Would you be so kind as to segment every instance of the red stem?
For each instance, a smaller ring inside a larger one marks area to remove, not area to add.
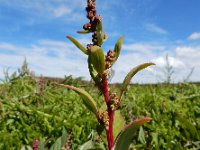
[[[114,117],[114,111],[111,109],[110,104],[110,98],[108,88],[107,76],[105,75],[104,75],[102,80],[103,86],[103,92],[105,101],[107,105],[108,116],[108,120],[109,124],[107,128],[106,127],[106,132],[108,145],[108,149],[111,150],[112,150],[112,148],[114,145],[113,127]]]

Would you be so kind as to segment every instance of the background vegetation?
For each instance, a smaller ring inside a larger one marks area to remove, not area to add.
[[[0,85],[0,149],[8,150],[16,150],[28,148],[30,149],[34,140],[40,140],[44,148],[50,148],[55,142],[63,134],[65,134],[65,141],[63,147],[67,148],[76,149],[89,140],[98,141],[102,140],[93,132],[97,126],[96,118],[84,107],[80,98],[75,92],[65,89],[53,86],[53,82],[65,83],[71,85],[83,88],[99,100],[98,104],[100,107],[103,100],[100,94],[94,87],[92,83],[84,82],[81,78],[73,79],[70,75],[64,79],[55,79],[40,77],[36,77],[31,74],[25,62],[18,72],[11,75],[5,74],[5,78]],[[144,85],[130,85],[128,91],[123,101],[121,107],[123,107],[122,113],[125,117],[127,122],[146,116],[154,118],[153,122],[146,124],[142,129],[142,126],[138,132],[137,138],[133,142],[132,148],[139,149],[200,149],[200,88],[199,84],[190,83],[184,82],[185,83],[174,84],[164,83],[166,84]],[[120,87],[120,85],[112,85],[116,87]],[[88,136],[92,134],[94,136]]]

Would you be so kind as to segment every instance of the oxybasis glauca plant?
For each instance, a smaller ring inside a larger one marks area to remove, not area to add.
[[[87,45],[86,48],[82,45],[75,39],[69,36],[66,37],[88,57],[88,66],[91,77],[94,80],[95,84],[104,97],[106,109],[102,110],[97,105],[96,101],[89,93],[82,89],[73,86],[61,84],[55,84],[58,86],[64,87],[72,90],[79,94],[82,98],[84,103],[89,110],[95,115],[98,121],[100,126],[106,131],[107,142],[107,146],[109,150],[128,150],[130,144],[135,133],[140,126],[149,121],[153,119],[148,117],[136,120],[125,126],[125,122],[123,118],[120,113],[119,107],[123,98],[123,96],[133,76],[138,72],[154,64],[155,63],[145,63],[138,66],[134,68],[128,73],[123,82],[119,93],[113,92],[109,89],[108,78],[108,74],[109,70],[117,60],[120,54],[121,48],[122,48],[123,36],[119,38],[114,47],[114,50],[109,50],[105,56],[104,52],[101,47],[104,42],[108,38],[106,34],[103,29],[102,20],[100,16],[96,14],[96,7],[95,0],[87,0],[87,5],[86,9],[87,13],[87,18],[89,19],[89,23],[84,24],[82,31],[77,31],[81,34],[85,34],[92,33],[92,43]]]

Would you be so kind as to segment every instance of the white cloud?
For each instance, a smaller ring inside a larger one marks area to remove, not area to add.
[[[55,16],[56,17],[60,17],[66,14],[70,14],[71,13],[71,9],[65,6],[61,6],[53,10],[53,12]]]
[[[175,52],[177,56],[178,57],[183,60],[184,60],[184,61],[187,65],[188,67],[192,67],[199,68],[200,66],[200,45],[198,46],[180,46],[175,49]]]
[[[164,29],[153,23],[149,23],[145,25],[145,26],[148,31],[160,34],[169,34],[167,33],[169,32]]]
[[[196,40],[200,39],[200,32],[195,32],[191,34],[188,38],[190,40]]]
[[[164,69],[166,66],[166,56],[167,52],[169,55],[168,57],[169,63],[173,68],[174,72],[172,77],[172,81],[175,82],[179,82],[183,81],[190,72],[193,67],[195,68],[195,69],[190,79],[192,81],[199,81],[200,71],[200,45],[198,46],[186,46],[182,45],[182,46],[171,45],[171,46],[163,44],[152,45],[151,43],[144,43],[143,45],[138,43],[134,43],[134,44],[127,46],[125,43],[123,49],[128,50],[129,50],[127,54],[123,54],[120,56],[118,61],[114,66],[116,77],[112,78],[114,82],[122,82],[125,76],[129,71],[133,67],[146,62],[153,62],[157,65],[148,68],[144,70],[139,73],[133,78],[133,82],[145,83],[160,82],[165,78],[165,74]]]
[[[1,1],[1,5],[4,6],[4,5],[10,9],[12,12],[12,9],[18,10],[24,12],[28,17],[29,19],[31,16],[31,21],[34,22],[34,18],[38,20],[38,16],[42,22],[42,20],[54,18],[61,17],[65,16],[65,19],[72,20],[80,21],[77,19],[81,19],[80,17],[78,18],[76,17],[82,15],[81,11],[84,10],[85,4],[86,6],[86,1],[80,0],[73,1],[69,0],[48,0],[50,1],[42,0],[38,1],[24,0],[19,0],[15,1],[9,0],[5,0],[7,1]],[[45,19],[42,19],[40,18],[44,18]]]
[[[7,43],[0,44],[0,58],[1,62],[0,69],[1,67],[0,76],[2,79],[3,75],[3,69],[10,68],[10,72],[16,71],[21,65],[25,57],[26,57],[30,67],[30,69],[34,71],[38,75],[42,74],[45,76],[64,77],[64,75],[72,75],[77,77],[79,76],[83,76],[89,79],[89,74],[87,68],[87,60],[85,55],[72,44],[59,41],[41,40],[39,42],[31,46],[25,47],[15,45]],[[13,51],[9,54],[1,53],[3,51]],[[51,55],[54,54],[56,55]]]
[[[26,57],[29,64],[31,70],[35,71],[37,75],[43,74],[45,76],[64,77],[64,75],[72,75],[76,77],[83,76],[87,79],[91,79],[90,78],[87,66],[87,57],[70,42],[54,41],[46,39],[43,39],[34,44],[27,46],[16,45],[9,43],[0,43],[0,78],[3,77],[3,69],[10,67],[10,72],[16,71],[22,63],[25,57]],[[150,83],[159,81],[164,76],[163,69],[166,65],[166,51],[169,51],[169,45],[147,43],[143,42],[143,44],[140,43],[124,44],[124,46],[122,52],[118,60],[114,66],[115,75],[112,82],[122,82],[127,73],[135,66],[147,62],[152,62],[156,63],[156,66],[153,66],[140,72],[132,80],[135,84],[136,82],[143,83]],[[174,82],[183,81],[184,77],[190,72],[191,68],[196,67],[191,77],[191,81],[199,81],[200,71],[200,46],[180,46],[176,46],[171,46],[169,55],[169,62],[173,67],[175,71],[172,78]],[[90,39],[77,39],[84,44],[89,43]],[[10,53],[4,53],[7,51]]]
[[[194,71],[190,79],[192,81],[199,81],[200,71],[200,59],[199,61],[200,55],[200,45],[198,46],[186,46],[182,45],[184,46],[175,46],[175,47],[171,53],[171,56],[168,57],[169,63],[172,66],[174,71],[173,76],[173,81],[176,82],[180,82],[184,80],[190,72],[193,67],[194,69]],[[166,65],[166,58],[165,56],[161,56],[152,60],[157,64],[158,69],[157,67],[155,70],[155,75],[159,77],[159,78],[164,77],[164,69]]]
[[[174,69],[183,67],[186,65],[180,60],[178,59],[180,58],[170,57],[169,55],[168,59],[170,67],[171,65]],[[157,58],[152,60],[158,67],[163,67],[164,68],[167,64],[166,57],[164,56],[160,57]]]
[[[148,54],[148,53],[152,53],[152,51],[162,51],[166,48],[162,45],[153,43],[133,43],[131,44],[123,44],[123,49],[128,51],[137,52]]]
[[[134,54],[135,53],[130,53],[128,54],[123,54],[121,55],[116,63],[117,64],[114,64],[115,75],[112,81],[113,82],[122,82],[127,73],[134,67],[145,62],[149,62],[152,61],[148,58],[145,58],[144,55],[138,53]],[[132,82],[136,83],[137,82],[143,83],[144,82],[153,82],[152,78],[154,77],[152,75],[151,78],[145,78],[149,76],[152,74],[149,70],[145,69],[147,70],[142,71],[135,76],[132,80]]]

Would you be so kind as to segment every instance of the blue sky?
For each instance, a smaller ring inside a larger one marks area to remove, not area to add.
[[[175,83],[183,80],[194,67],[194,71],[190,79],[192,81],[199,81],[200,71],[200,2],[199,0],[134,0],[130,1],[126,0],[96,0],[97,6],[97,13],[102,16],[104,28],[110,38],[103,46],[105,52],[110,49],[113,49],[115,43],[121,35],[125,36],[122,52],[118,62],[114,65],[115,75],[112,82],[121,82],[128,71],[133,67],[141,63],[152,61],[156,63],[156,66],[145,70],[137,75],[133,81],[141,83],[151,82],[159,82],[164,80],[164,68],[166,64],[165,58],[168,54],[170,64],[174,67],[174,72],[172,79]],[[73,36],[85,45],[90,42],[91,35],[79,35],[75,31],[82,29],[83,24],[88,22],[85,10],[86,0],[1,0],[0,2],[0,78],[4,78],[3,70],[9,68],[10,73],[17,70],[21,65],[26,56],[30,68],[37,75],[60,77],[71,74],[75,77],[82,76],[89,80],[89,74],[87,68],[86,57],[65,38],[66,35]]]

